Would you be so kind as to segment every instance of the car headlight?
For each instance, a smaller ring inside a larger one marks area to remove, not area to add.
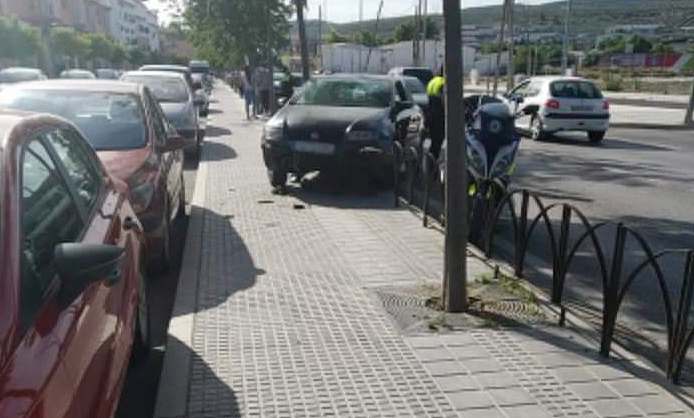
[[[135,212],[138,213],[144,211],[152,202],[155,188],[153,182],[145,182],[131,189],[130,194],[131,200],[131,204]]]
[[[352,130],[347,133],[346,139],[350,141],[372,141],[377,138],[377,134],[375,131],[365,130]]]
[[[265,140],[270,142],[279,141],[283,139],[284,133],[284,128],[280,125],[265,125],[263,128],[263,136]]]

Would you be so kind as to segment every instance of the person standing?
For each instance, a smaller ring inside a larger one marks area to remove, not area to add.
[[[429,81],[426,88],[426,92],[428,96],[430,113],[426,121],[428,126],[427,127],[429,131],[431,140],[430,152],[438,159],[445,135],[445,116],[444,97],[445,79],[443,75],[443,67],[441,67],[439,73]]]

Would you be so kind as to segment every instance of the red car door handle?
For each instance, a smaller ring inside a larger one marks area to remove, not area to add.
[[[123,224],[123,229],[127,231],[132,230],[139,232],[141,231],[139,223],[136,221],[131,217],[126,217]]]

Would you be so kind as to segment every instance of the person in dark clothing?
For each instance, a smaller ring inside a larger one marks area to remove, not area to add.
[[[445,108],[444,97],[445,79],[443,75],[443,67],[441,67],[439,73],[433,78],[429,82],[426,87],[426,91],[429,98],[429,118],[427,118],[427,127],[429,131],[431,141],[430,152],[438,159],[445,135]]]

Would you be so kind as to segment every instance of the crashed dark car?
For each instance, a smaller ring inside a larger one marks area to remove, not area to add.
[[[370,75],[331,75],[316,77],[309,81],[264,126],[261,144],[270,182],[274,188],[283,188],[291,172],[299,179],[305,174],[312,171],[328,171],[345,176],[366,173],[379,183],[389,183],[393,174],[393,145],[395,140],[406,146],[413,144],[419,147],[422,139],[423,116],[420,108],[415,105],[401,78]]]

